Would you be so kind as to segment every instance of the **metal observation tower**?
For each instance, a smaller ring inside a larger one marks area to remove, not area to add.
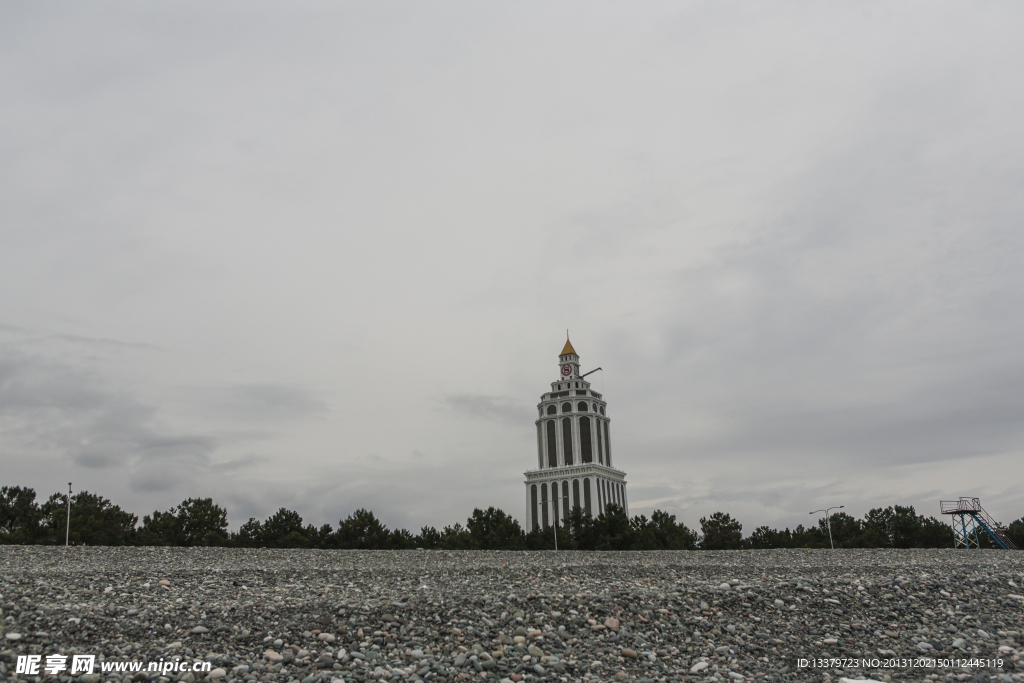
[[[980,549],[979,536],[979,530],[986,532],[999,548],[1016,550],[1017,546],[1010,540],[1004,527],[993,519],[982,507],[978,497],[961,497],[955,501],[940,501],[940,512],[945,515],[950,515],[955,538],[955,548]]]

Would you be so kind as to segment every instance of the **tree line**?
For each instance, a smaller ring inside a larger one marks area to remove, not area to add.
[[[741,523],[722,511],[700,519],[700,530],[692,529],[664,511],[655,510],[649,519],[643,515],[628,517],[621,507],[610,505],[596,517],[588,516],[577,506],[557,529],[524,531],[518,521],[498,508],[475,509],[464,525],[457,523],[439,530],[425,525],[416,535],[405,529],[390,529],[367,510],[359,508],[336,526],[305,524],[299,513],[283,507],[263,521],[251,518],[232,533],[228,530],[227,511],[209,498],[190,498],[164,512],[156,511],[142,519],[101,496],[84,491],[72,495],[69,539],[75,545],[124,546],[210,546],[250,548],[543,550],[557,548],[581,550],[600,550],[829,548],[832,542],[838,548],[952,548],[953,529],[937,519],[917,514],[913,505],[871,509],[861,520],[844,513],[830,515],[831,539],[825,517],[814,526],[780,530],[761,525],[744,538]],[[68,527],[66,494],[56,493],[40,505],[32,488],[0,486],[0,544],[63,545]],[[1018,547],[1024,547],[1024,517],[1009,525],[1008,534]],[[982,538],[982,547],[996,547],[986,538]]]

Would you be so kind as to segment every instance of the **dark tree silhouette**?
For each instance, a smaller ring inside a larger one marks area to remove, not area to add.
[[[708,518],[701,518],[700,522],[702,533],[701,548],[707,550],[737,549],[743,547],[742,530],[742,525],[728,514],[721,512],[716,512]]]

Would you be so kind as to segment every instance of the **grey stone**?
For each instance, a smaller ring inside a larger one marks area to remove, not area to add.
[[[951,551],[835,551],[815,551],[584,553],[501,553],[497,570],[494,553],[320,551],[145,548],[77,548],[73,566],[55,548],[31,547],[0,555],[0,576],[32,576],[32,581],[3,583],[0,624],[7,632],[25,634],[0,657],[9,678],[15,649],[28,646],[94,653],[119,662],[146,655],[206,660],[227,672],[222,683],[297,683],[312,676],[315,683],[395,678],[397,670],[400,681],[457,679],[459,673],[488,672],[490,680],[533,679],[587,681],[714,679],[772,681],[809,680],[815,672],[791,669],[800,656],[909,657],[954,651],[970,657],[1013,656],[1020,648],[1013,639],[1024,629],[1019,602],[1005,597],[1007,579],[1021,580],[1024,553],[972,554],[969,565]],[[311,633],[326,626],[339,647]],[[939,681],[963,672],[935,669]],[[207,633],[190,633],[201,619]],[[167,577],[170,586],[160,587],[153,577]],[[453,651],[461,643],[475,658]],[[864,672],[850,670],[843,674],[858,679]],[[172,672],[162,682],[186,678]],[[706,666],[690,675],[703,656]],[[983,615],[989,620],[975,639]]]

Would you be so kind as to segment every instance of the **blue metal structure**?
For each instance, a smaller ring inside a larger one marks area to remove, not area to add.
[[[1017,550],[1017,546],[1007,536],[1005,528],[993,519],[981,506],[979,498],[975,497],[961,497],[955,501],[940,501],[940,508],[941,514],[950,515],[954,534],[955,548],[980,549],[979,531],[984,531],[996,543],[999,548]]]

